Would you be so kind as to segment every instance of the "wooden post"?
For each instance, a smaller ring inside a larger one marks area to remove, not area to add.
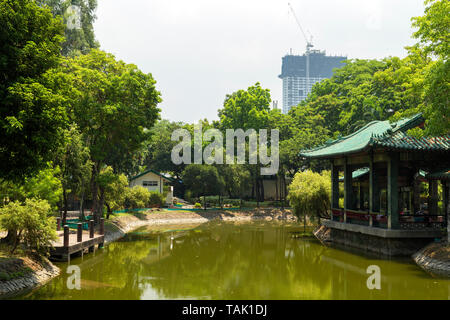
[[[352,180],[352,171],[350,165],[347,164],[347,158],[345,158],[344,173],[344,210],[353,209],[353,199]]]
[[[90,220],[89,222],[89,226],[90,238],[94,238],[94,220]]]
[[[359,186],[358,190],[359,196],[359,210],[364,210],[364,192],[363,187],[361,182],[359,182]]]
[[[69,245],[69,226],[65,225],[64,225],[63,229],[64,229],[63,241],[63,245],[64,247],[68,247]]]
[[[413,211],[412,211],[414,214],[418,212],[421,208],[420,207],[420,193],[421,185],[420,176],[416,176],[413,182]]]
[[[371,155],[370,160],[369,182],[369,212],[379,212],[380,210],[380,197],[378,181],[378,177],[373,159],[373,155]]]
[[[104,235],[104,218],[100,218],[100,234],[103,235]]]
[[[60,231],[61,229],[61,218],[59,217],[56,218],[56,222],[57,226],[56,227],[57,231]]]
[[[428,206],[428,210],[430,215],[436,215],[438,210],[438,185],[437,180],[430,180],[428,181],[429,185],[429,189]]]
[[[443,222],[447,224],[447,241],[449,245],[450,243],[450,193],[450,182],[441,180],[442,184],[443,196],[443,201],[444,217],[445,221]]]
[[[331,169],[331,207],[334,208],[339,208],[339,170],[337,166],[335,166],[332,162]]]
[[[77,223],[77,242],[82,242],[82,234],[83,232],[82,227],[82,223]]]
[[[398,183],[399,161],[399,153],[392,153],[388,161],[387,176],[387,182],[388,218],[388,229],[399,229],[399,221],[398,198]]]

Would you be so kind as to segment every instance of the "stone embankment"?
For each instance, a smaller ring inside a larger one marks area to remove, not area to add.
[[[414,262],[424,270],[434,276],[450,278],[450,244],[444,240],[443,242],[431,243],[412,255]],[[332,244],[331,234],[331,230],[325,226],[322,225],[315,230],[314,234],[318,240],[322,242],[324,245],[328,245]]]
[[[8,298],[29,290],[39,287],[60,274],[60,269],[44,258],[39,258],[39,261],[28,257],[22,258],[2,258],[0,266],[0,271],[3,276],[8,275],[13,275],[12,279],[4,279],[0,280],[0,299]]]
[[[224,221],[240,222],[251,221],[282,221],[295,222],[296,218],[292,214],[290,210],[282,210],[274,208],[263,208],[243,211],[230,211],[224,210],[200,212],[200,211],[193,212],[183,211],[169,211],[158,209],[153,209],[149,212],[140,214],[120,216],[108,222],[105,233],[105,243],[111,242],[123,237],[126,233],[143,226],[155,226],[181,224],[199,224],[218,219]]]
[[[427,246],[416,253],[413,256],[414,261],[423,269],[434,276],[450,278],[450,244],[447,242],[442,242],[440,243],[433,243]]]

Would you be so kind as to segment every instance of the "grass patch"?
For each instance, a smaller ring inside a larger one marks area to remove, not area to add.
[[[21,248],[17,248],[16,252],[12,255],[10,254],[11,250],[11,247],[5,244],[0,244],[0,281],[7,281],[23,277],[24,276],[32,271],[31,267],[26,266],[24,261],[26,254]]]

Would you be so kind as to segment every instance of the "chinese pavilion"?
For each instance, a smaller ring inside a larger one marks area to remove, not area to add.
[[[405,133],[410,129],[423,126],[424,122],[423,115],[419,114],[411,118],[392,123],[388,121],[373,121],[352,134],[328,142],[324,145],[310,150],[302,151],[300,155],[308,159],[328,159],[331,163],[331,218],[321,223],[330,230],[330,241],[390,255],[407,255],[436,238],[441,238],[446,226],[449,232],[450,188],[450,135],[416,138]],[[343,201],[340,206],[340,183],[343,183]],[[428,197],[423,196],[428,189]]]

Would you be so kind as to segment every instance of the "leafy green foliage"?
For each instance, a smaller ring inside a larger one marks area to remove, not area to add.
[[[158,118],[160,110],[156,105],[161,101],[160,94],[155,87],[155,82],[151,74],[145,74],[134,65],[118,61],[112,55],[93,48],[88,54],[66,59],[56,74],[55,78],[61,77],[65,82],[64,93],[69,95],[72,120],[77,124],[80,131],[86,140],[90,153],[90,157],[93,163],[91,185],[94,212],[97,218],[101,215],[103,204],[99,196],[98,183],[97,179],[101,169],[106,165],[110,165],[115,171],[130,174],[135,165],[141,152],[145,147],[145,143],[150,136],[149,130]],[[73,89],[68,91],[66,87]]]
[[[0,35],[0,178],[11,180],[20,180],[44,167],[48,161],[52,160],[62,138],[61,129],[66,122],[66,111],[62,105],[62,97],[56,94],[48,87],[44,85],[43,76],[49,69],[57,65],[60,57],[60,45],[63,40],[63,26],[60,20],[53,18],[49,10],[40,8],[33,0],[0,0],[0,23],[2,27]]]
[[[37,174],[27,178],[21,183],[17,183],[10,181],[2,181],[0,184],[0,191],[4,201],[8,202],[11,201],[18,201],[23,202],[28,198],[33,198],[45,200],[50,204],[52,209],[55,210],[57,205],[60,203],[63,191],[60,179],[59,180],[60,172],[59,166],[55,168],[49,167],[38,172]]]
[[[141,186],[133,186],[135,187],[129,189],[126,195],[125,202],[125,206],[129,209],[146,208],[149,202],[150,196],[150,192],[148,189]]]
[[[156,206],[157,207],[162,207],[165,203],[165,196],[157,191],[152,191],[150,192],[149,201],[149,205],[152,207]]]
[[[258,130],[262,128],[267,128],[271,99],[269,89],[263,89],[258,82],[254,86],[250,86],[247,90],[238,90],[238,91],[226,96],[223,108],[218,111],[220,122],[221,129],[244,129],[242,130],[253,129]]]
[[[128,181],[127,177],[123,174],[115,174],[109,166],[101,170],[98,179],[101,196],[104,200],[104,202],[110,212],[117,210],[123,209],[125,205],[125,200],[128,190]]]
[[[178,122],[171,122],[167,120],[161,120],[154,125],[150,130],[151,137],[148,146],[148,152],[144,163],[148,169],[149,168],[162,172],[170,172],[176,177],[180,176],[185,167],[185,164],[175,165],[171,159],[171,152],[173,148],[179,141],[172,141],[171,138],[172,132],[181,128],[188,128],[185,124]]]
[[[215,195],[219,194],[224,184],[223,178],[219,176],[218,172],[216,167],[210,165],[190,164],[186,168],[183,172],[183,182],[186,186],[188,190],[190,190],[195,197],[211,195]]]
[[[296,173],[292,182],[289,188],[289,192],[288,199],[291,205],[294,209],[294,214],[300,219],[301,217],[306,224],[306,216],[315,217],[323,217],[327,216],[327,211],[330,207],[331,187],[330,171],[324,171],[321,173],[317,173],[310,170],[305,171]]]
[[[74,194],[79,195],[83,198],[84,194],[89,186],[89,182],[91,177],[92,165],[92,161],[90,161],[89,149],[84,144],[81,133],[77,129],[76,125],[72,125],[68,129],[64,130],[64,142],[58,151],[56,157],[56,163],[61,169],[60,177],[63,189],[64,211],[64,218],[67,214],[67,195],[71,192]]]
[[[32,199],[26,199],[24,203],[17,201],[9,203],[0,209],[0,227],[13,233],[15,241],[13,248],[13,252],[21,241],[28,249],[35,250],[40,253],[45,253],[51,246],[51,241],[56,239],[56,223],[54,218],[50,216],[51,208],[49,204],[46,200]]]
[[[430,53],[438,57],[446,59],[448,58],[450,51],[450,41],[449,37],[450,23],[450,3],[446,0],[425,0],[425,13],[423,16],[411,18],[413,22],[412,26],[419,29],[412,35],[419,40],[419,44],[428,55]]]
[[[230,197],[236,198],[240,198],[251,186],[251,178],[250,171],[245,168],[247,167],[240,165],[218,165],[218,171],[220,175],[224,181],[224,188]]]

